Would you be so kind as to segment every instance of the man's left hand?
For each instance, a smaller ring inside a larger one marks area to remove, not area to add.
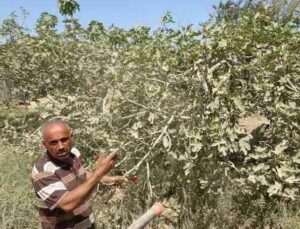
[[[122,176],[105,176],[101,179],[101,183],[105,184],[106,185],[119,185],[125,182],[128,182],[128,179],[126,177]]]

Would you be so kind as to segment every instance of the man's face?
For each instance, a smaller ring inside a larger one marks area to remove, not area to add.
[[[70,156],[70,152],[72,145],[72,138],[73,136],[68,129],[68,128],[65,124],[61,123],[56,123],[46,127],[44,131],[43,142],[42,142],[45,147],[53,157],[59,160],[63,161],[67,160]]]

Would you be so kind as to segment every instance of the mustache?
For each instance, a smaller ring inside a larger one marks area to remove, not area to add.
[[[71,150],[66,147],[61,147],[63,148],[59,148],[58,151],[59,152],[63,153],[67,152],[71,152],[69,151]]]

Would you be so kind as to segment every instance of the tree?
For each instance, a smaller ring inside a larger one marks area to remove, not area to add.
[[[0,37],[3,37],[7,40],[5,41],[11,42],[16,40],[24,35],[24,29],[20,24],[17,19],[17,16],[14,11],[13,13],[11,13],[9,18],[5,19],[2,23],[1,27],[0,28]]]
[[[67,15],[73,17],[73,16],[76,12],[80,10],[80,5],[76,2],[78,1],[72,0],[58,0],[59,10],[60,13],[65,16]]]
[[[270,1],[264,0],[239,0],[237,1],[229,0],[224,2],[226,3],[221,2],[216,6],[214,6],[215,11],[213,15],[211,15],[211,19],[217,22],[225,21],[229,22],[229,21],[237,23],[239,17],[243,11],[254,14],[259,12],[261,10],[267,5],[269,5],[270,12],[269,16],[275,21],[279,23],[286,23],[290,21],[299,8],[300,0],[274,0]],[[299,19],[299,17],[294,17],[293,20],[295,22]]]
[[[101,37],[104,33],[105,28],[104,27],[102,23],[94,20],[93,20],[89,23],[86,33],[87,31],[88,37],[89,35],[90,40],[95,41],[101,38]]]
[[[40,17],[37,21],[36,25],[36,29],[37,33],[41,34],[42,33],[50,31],[55,31],[55,28],[57,24],[58,20],[56,16],[52,15],[47,12],[43,12]]]

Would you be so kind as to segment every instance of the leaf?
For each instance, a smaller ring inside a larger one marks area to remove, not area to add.
[[[193,144],[191,151],[194,152],[198,152],[202,149],[203,145],[200,143],[195,143],[197,144]]]
[[[275,147],[274,153],[277,155],[281,154],[285,151],[284,150],[288,148],[287,143],[287,142],[285,139],[284,141],[277,145]]]
[[[269,194],[269,196],[277,195],[281,193],[282,188],[282,184],[278,182],[275,181],[275,184],[271,185],[267,190],[267,191]]]
[[[298,157],[292,159],[294,163],[299,164],[300,164],[300,158]]]
[[[48,112],[46,111],[45,111],[40,113],[40,117],[43,119],[45,119],[50,116],[52,115]]]
[[[133,138],[138,139],[139,137],[139,135],[137,131],[131,131],[131,134]]]
[[[241,99],[236,97],[231,98],[233,99],[234,104],[238,107],[240,111],[244,112],[245,111],[245,107],[244,104],[243,104]]]
[[[178,160],[178,156],[176,155],[177,154],[172,151],[168,151],[168,155],[171,155],[173,159]]]
[[[270,166],[265,164],[266,163],[260,163],[257,165],[252,167],[253,171],[256,172],[263,170],[267,170],[271,167]]]
[[[163,139],[163,145],[165,148],[169,148],[171,144],[171,143],[168,136],[164,136]]]
[[[295,200],[297,196],[298,190],[298,188],[293,188],[287,187],[282,194],[282,198],[283,197],[288,200]]]
[[[245,156],[246,155],[248,154],[248,151],[250,151],[251,147],[249,143],[250,139],[251,139],[251,135],[249,135],[245,137],[240,139],[239,142],[240,149],[244,152]]]
[[[291,184],[299,184],[300,182],[300,178],[296,178],[295,175],[293,175],[291,176],[286,179],[285,180],[286,183]]]
[[[257,177],[257,181],[261,183],[261,185],[266,185],[266,186],[270,184],[268,183],[265,176],[263,175],[261,175]]]
[[[217,63],[210,68],[208,69],[208,73],[211,74],[221,66],[222,63],[223,65],[223,62],[218,62],[220,63]]]
[[[218,46],[219,48],[223,48],[227,46],[227,40],[223,39],[218,42]]]
[[[189,175],[190,171],[190,169],[195,165],[193,163],[189,162],[187,162],[183,168],[184,170],[185,176]]]
[[[249,181],[253,183],[256,183],[256,176],[254,175],[249,175],[248,178]]]

